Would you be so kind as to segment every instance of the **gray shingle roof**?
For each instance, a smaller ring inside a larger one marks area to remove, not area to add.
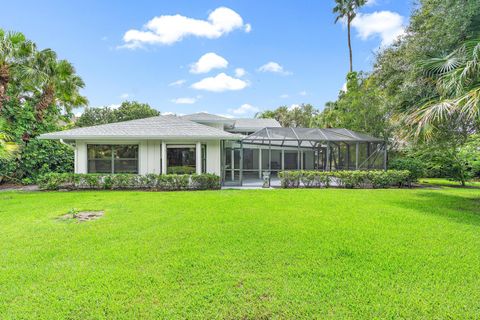
[[[233,122],[233,120],[232,119],[216,115],[203,112],[199,112],[201,113],[197,113],[181,116],[182,119],[201,122]]]
[[[208,139],[216,139],[237,140],[239,136],[228,132],[174,116],[158,116],[143,119],[107,124],[80,128],[50,133],[40,135],[39,139],[137,139]]]
[[[235,123],[233,129],[228,131],[235,131],[237,132],[254,130],[254,131],[267,127],[281,127],[277,120],[273,119],[259,119],[255,118],[251,119],[240,118],[238,119],[234,119]]]

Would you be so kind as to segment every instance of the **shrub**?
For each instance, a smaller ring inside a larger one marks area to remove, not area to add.
[[[302,175],[302,171],[282,171],[278,174],[281,180],[281,184],[283,188],[298,188],[300,183],[300,179]]]
[[[124,174],[108,174],[104,175],[98,174],[82,174],[60,173],[48,173],[38,178],[39,185],[42,190],[57,190],[61,188],[76,189],[141,189],[139,188],[154,190],[200,190],[219,189],[221,186],[221,181],[219,176],[213,174],[187,175],[164,175],[150,174],[146,175]]]
[[[425,164],[421,161],[417,159],[413,158],[397,158],[390,163],[390,169],[399,170],[409,170],[408,185],[414,182],[418,181],[418,179],[424,176],[426,169]]]
[[[50,172],[61,173],[68,173],[73,171],[74,163],[74,152],[72,147],[63,144],[57,141],[52,141],[33,139],[21,149],[21,154],[14,170],[17,179],[29,178],[33,181],[36,181],[38,177]]]
[[[73,174],[67,173],[56,173],[50,172],[38,178],[37,180],[40,189],[45,190],[57,190],[61,188],[69,188],[73,187]]]
[[[148,174],[146,175],[140,175],[138,178],[138,183],[140,188],[153,189],[157,187],[158,174]]]
[[[177,175],[184,174],[194,174],[196,171],[196,169],[192,167],[186,166],[172,166],[168,168],[168,174],[179,174]]]
[[[191,176],[191,178],[192,188],[198,190],[220,189],[221,185],[221,181],[220,179],[221,178],[216,175],[212,174],[203,174],[199,175],[195,174]]]
[[[335,171],[331,172],[313,171],[283,171],[279,173],[282,187],[287,188],[298,188],[302,183],[304,187],[329,187],[330,181],[334,180],[339,188],[363,188],[367,187],[380,188],[384,188],[392,186],[408,186],[411,175],[408,170],[389,170],[387,171],[373,170],[371,171]]]

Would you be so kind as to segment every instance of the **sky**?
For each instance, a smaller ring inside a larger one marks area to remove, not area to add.
[[[233,117],[251,117],[257,112],[285,105],[292,107],[302,103],[309,103],[321,110],[328,101],[335,100],[344,84],[348,66],[347,30],[341,20],[336,25],[333,12],[334,0],[223,0],[197,0],[115,1],[111,0],[53,1],[4,1],[0,15],[0,28],[22,32],[41,49],[48,48],[55,50],[60,58],[69,60],[87,85],[81,92],[88,98],[90,107],[109,106],[116,107],[124,100],[134,100],[147,103],[162,113],[183,114],[205,112]],[[355,19],[352,30],[352,41],[355,70],[368,71],[372,69],[375,53],[388,45],[403,32],[414,5],[411,0],[370,0]]]

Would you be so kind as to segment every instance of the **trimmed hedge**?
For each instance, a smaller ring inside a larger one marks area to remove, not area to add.
[[[61,173],[49,173],[39,177],[38,182],[40,189],[45,190],[72,189],[70,190],[81,189],[104,189],[111,190],[134,189],[157,190],[165,191],[184,190],[205,190],[220,189],[221,185],[220,177],[214,174],[188,175],[169,174],[165,175],[151,174],[144,175],[128,174],[83,174]]]
[[[341,188],[375,188],[402,187],[411,186],[412,179],[409,170],[390,170],[386,171],[376,170],[370,171],[334,171],[330,172],[320,171],[283,171],[279,172],[279,176],[282,188],[298,188],[302,186],[308,188],[328,188],[332,182]]]

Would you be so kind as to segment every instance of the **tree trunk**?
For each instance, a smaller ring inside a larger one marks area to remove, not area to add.
[[[10,74],[8,65],[4,64],[5,65],[0,66],[0,110],[1,112],[3,106],[3,102],[6,100],[6,96],[7,86],[10,80]]]
[[[55,91],[53,86],[50,85],[45,87],[39,102],[37,103],[36,108],[36,115],[37,121],[42,121],[43,119],[44,114],[47,108],[53,103]]]
[[[349,57],[350,67],[349,71],[352,72],[353,70],[353,59],[352,54],[351,37],[351,22],[352,20],[350,16],[348,16],[347,26],[348,32],[348,39]]]

